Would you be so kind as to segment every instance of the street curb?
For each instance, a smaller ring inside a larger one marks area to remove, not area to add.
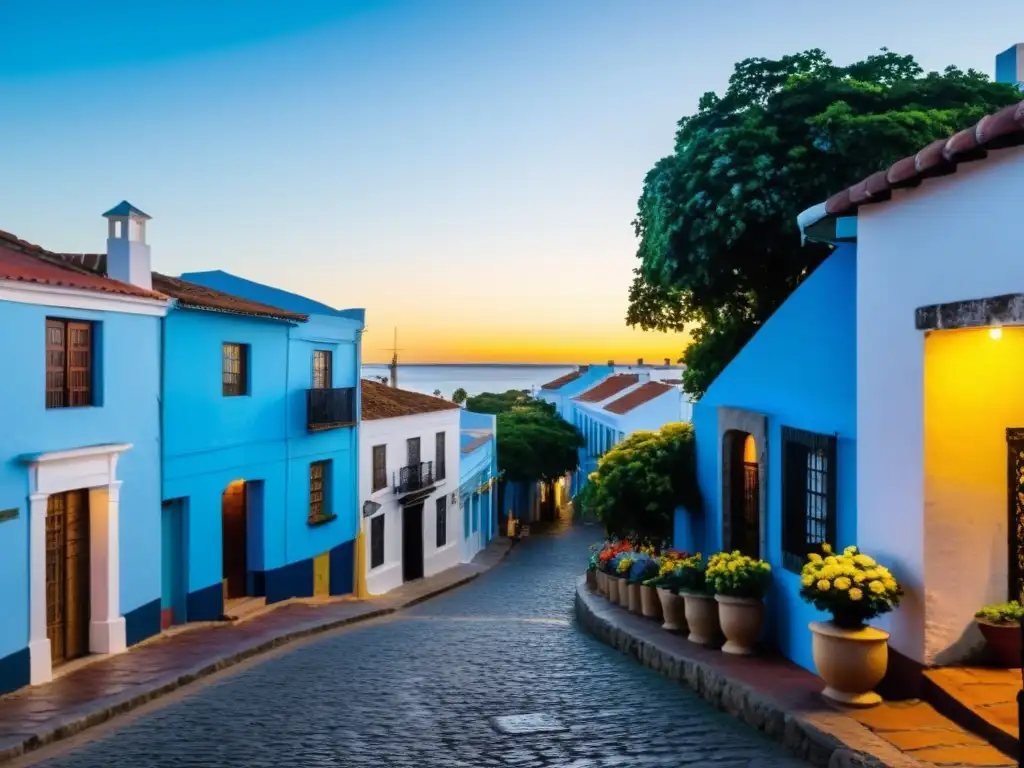
[[[44,724],[44,730],[29,734],[19,743],[0,749],[0,764],[6,763],[45,746],[68,738],[134,710],[154,700],[181,689],[194,682],[291,643],[346,626],[365,622],[387,616],[427,601],[472,582],[504,561],[516,545],[513,541],[492,563],[479,566],[480,570],[430,592],[395,605],[382,607],[357,616],[333,620],[287,632],[183,673],[174,675],[143,692],[129,696],[106,706],[99,710],[78,716],[72,716],[54,724]]]
[[[629,630],[630,620],[651,622],[632,615],[592,593],[582,577],[576,585],[575,612],[580,625],[599,640],[633,658],[645,666],[680,684],[688,686],[699,696],[721,710],[763,733],[798,757],[822,768],[927,768],[925,764],[901,752],[853,719],[837,710],[833,712],[795,712],[748,684],[736,679],[710,664],[688,657],[670,645],[678,639],[668,632],[664,632],[664,644],[639,637]]]

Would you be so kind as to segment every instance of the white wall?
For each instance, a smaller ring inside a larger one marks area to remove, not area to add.
[[[926,181],[918,188],[895,193],[892,201],[862,208],[858,216],[857,286],[857,467],[858,545],[890,566],[907,587],[908,596],[900,609],[877,623],[892,630],[891,647],[914,660],[930,664],[943,641],[927,642],[934,616],[939,617],[949,596],[929,590],[924,581],[928,551],[942,549],[926,545],[926,521],[929,513],[925,490],[923,394],[924,334],[914,328],[914,309],[926,305],[1024,291],[1024,262],[1019,253],[1020,182],[1024,175],[1024,150],[1017,148],[992,152],[986,160],[963,165],[951,176]],[[987,563],[971,560],[963,567],[987,567]]]
[[[450,410],[385,419],[363,420],[359,427],[360,507],[368,500],[381,504],[382,508],[373,516],[385,515],[385,551],[384,564],[371,570],[370,518],[362,518],[368,591],[372,594],[382,594],[402,584],[402,513],[393,489],[393,475],[408,464],[406,440],[418,436],[421,441],[421,461],[434,461],[436,473],[435,434],[445,431],[445,479],[437,483],[436,490],[423,503],[424,576],[429,576],[460,563],[461,515],[458,503],[447,502],[447,544],[440,549],[436,547],[436,499],[443,495],[449,496],[459,488],[460,468],[460,452],[459,409]],[[372,493],[373,446],[387,445],[387,485],[382,489]]]

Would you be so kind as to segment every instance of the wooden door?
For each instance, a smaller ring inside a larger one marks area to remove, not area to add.
[[[49,496],[46,523],[46,564],[47,634],[51,644],[51,657],[55,665],[87,654],[89,649],[90,587],[88,493],[85,489]]]
[[[226,600],[247,595],[247,530],[246,507],[246,486],[244,482],[232,483],[224,493],[222,499],[222,558]]]
[[[423,537],[423,503],[402,508],[402,549],[403,581],[410,581],[422,578],[424,574]]]

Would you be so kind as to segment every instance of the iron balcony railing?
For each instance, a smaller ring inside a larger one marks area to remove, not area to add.
[[[429,461],[411,465],[401,468],[395,477],[394,487],[395,493],[402,494],[417,491],[430,486],[434,484],[433,469],[433,462]]]
[[[347,388],[331,388],[311,389],[307,390],[307,425],[308,431],[322,431],[356,424],[355,399],[355,388]]]

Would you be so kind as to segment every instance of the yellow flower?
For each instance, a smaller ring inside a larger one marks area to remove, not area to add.
[[[875,594],[881,594],[885,592],[885,588],[882,582],[877,580],[873,580],[869,582],[868,587],[871,592]]]
[[[888,578],[883,579],[883,584],[887,591],[895,591],[898,586],[896,581],[890,577],[886,577]]]
[[[828,555],[823,561],[828,565],[838,565],[838,559],[832,555]]]
[[[852,577],[855,582],[859,584],[864,582],[866,580],[866,576],[864,572],[856,572]]]
[[[843,591],[849,589],[851,585],[851,582],[849,578],[844,576],[840,576],[834,580],[834,585],[837,590]]]
[[[857,547],[852,545],[845,548],[843,554],[846,556],[852,556],[857,554]]]
[[[804,575],[801,580],[802,586],[805,587],[809,587],[813,584],[815,580],[812,575]]]
[[[830,582],[826,579],[822,579],[817,582],[817,589],[822,592],[827,592],[830,588]]]
[[[823,543],[821,546],[823,552],[828,553],[826,554],[832,553],[832,549],[831,545],[827,543]]]
[[[850,599],[854,601],[858,601],[862,599],[863,595],[862,590],[856,587],[852,587],[848,592]]]
[[[822,563],[822,558],[819,554],[815,553],[811,553],[807,556],[810,563]]]
[[[860,554],[853,558],[857,564],[865,568],[870,568],[876,565],[876,562],[870,557],[866,555]]]

